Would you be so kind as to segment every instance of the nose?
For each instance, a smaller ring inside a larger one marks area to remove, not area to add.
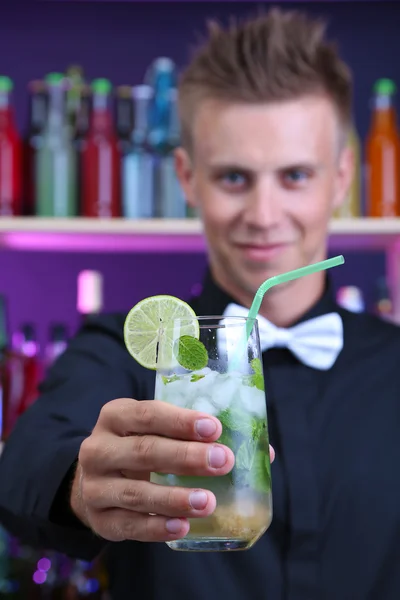
[[[258,182],[252,188],[247,197],[244,213],[244,221],[249,228],[265,229],[275,226],[280,222],[282,214],[282,208],[279,196],[278,190],[275,189],[272,179],[265,179]]]

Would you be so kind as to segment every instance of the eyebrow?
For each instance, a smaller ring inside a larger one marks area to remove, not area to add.
[[[208,168],[214,171],[224,170],[241,171],[254,171],[254,168],[244,166],[244,165],[239,163],[223,162],[210,162],[207,166],[209,167]]]
[[[223,171],[236,171],[250,173],[255,173],[258,169],[238,163],[220,161],[222,162],[210,162],[206,167],[214,172]],[[325,168],[325,164],[308,161],[299,161],[297,162],[289,163],[285,165],[275,167],[274,170],[280,172],[301,169],[320,171]]]

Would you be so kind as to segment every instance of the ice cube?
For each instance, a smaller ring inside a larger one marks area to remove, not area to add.
[[[176,379],[178,380],[174,380],[167,382],[169,383],[164,384],[164,395],[166,394],[169,396],[174,394],[183,392],[185,389],[185,381],[182,379]]]
[[[247,412],[251,414],[254,400],[254,391],[256,388],[244,385],[241,385],[239,392],[241,407]]]
[[[199,371],[194,372],[191,376],[190,381],[191,386],[193,391],[194,389],[197,395],[201,389],[203,391],[210,389],[213,385],[218,374],[210,369],[206,368],[206,369]],[[197,379],[197,377],[198,376],[201,378]]]
[[[253,413],[259,418],[265,418],[266,416],[266,399],[265,394],[262,390],[256,389],[255,392],[253,403]]]
[[[243,409],[247,412],[253,415],[258,418],[262,418],[266,416],[266,406],[265,393],[254,386],[250,387],[251,386],[242,385],[240,388],[240,401]]]
[[[192,408],[198,411],[203,412],[212,416],[215,416],[218,412],[216,408],[207,396],[198,396],[193,404]]]
[[[162,395],[159,399],[178,406],[185,406],[188,404],[192,405],[192,400],[189,395],[187,391],[188,385],[184,379],[178,379],[180,380],[171,381],[164,385],[163,386],[161,391]]]
[[[198,375],[202,375],[206,376],[212,373],[214,374],[215,373],[210,367],[206,367],[199,370],[195,371],[194,370],[194,374]]]
[[[220,375],[216,380],[214,385],[212,389],[212,401],[215,407],[219,410],[224,410],[230,406],[231,406],[234,400],[238,393],[238,389],[239,383],[238,379],[226,374],[224,375]]]
[[[171,395],[166,399],[166,403],[167,402],[174,405],[175,406],[183,408],[192,408],[192,403],[191,399],[188,399],[185,395],[180,393],[176,393],[176,394]]]

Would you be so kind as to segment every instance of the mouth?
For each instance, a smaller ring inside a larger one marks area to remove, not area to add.
[[[242,252],[247,259],[253,261],[265,261],[270,259],[275,258],[290,245],[287,243],[277,243],[273,244],[267,244],[263,245],[259,244],[237,244],[238,249]]]

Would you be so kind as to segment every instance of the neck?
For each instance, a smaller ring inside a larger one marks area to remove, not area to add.
[[[288,283],[279,285],[267,292],[260,309],[259,314],[278,327],[289,327],[299,319],[316,304],[323,294],[325,285],[325,274],[321,272]],[[220,281],[213,273],[214,280],[230,295],[239,303],[249,309],[254,297],[254,296],[240,289],[233,289],[231,285],[227,286],[225,282]]]

